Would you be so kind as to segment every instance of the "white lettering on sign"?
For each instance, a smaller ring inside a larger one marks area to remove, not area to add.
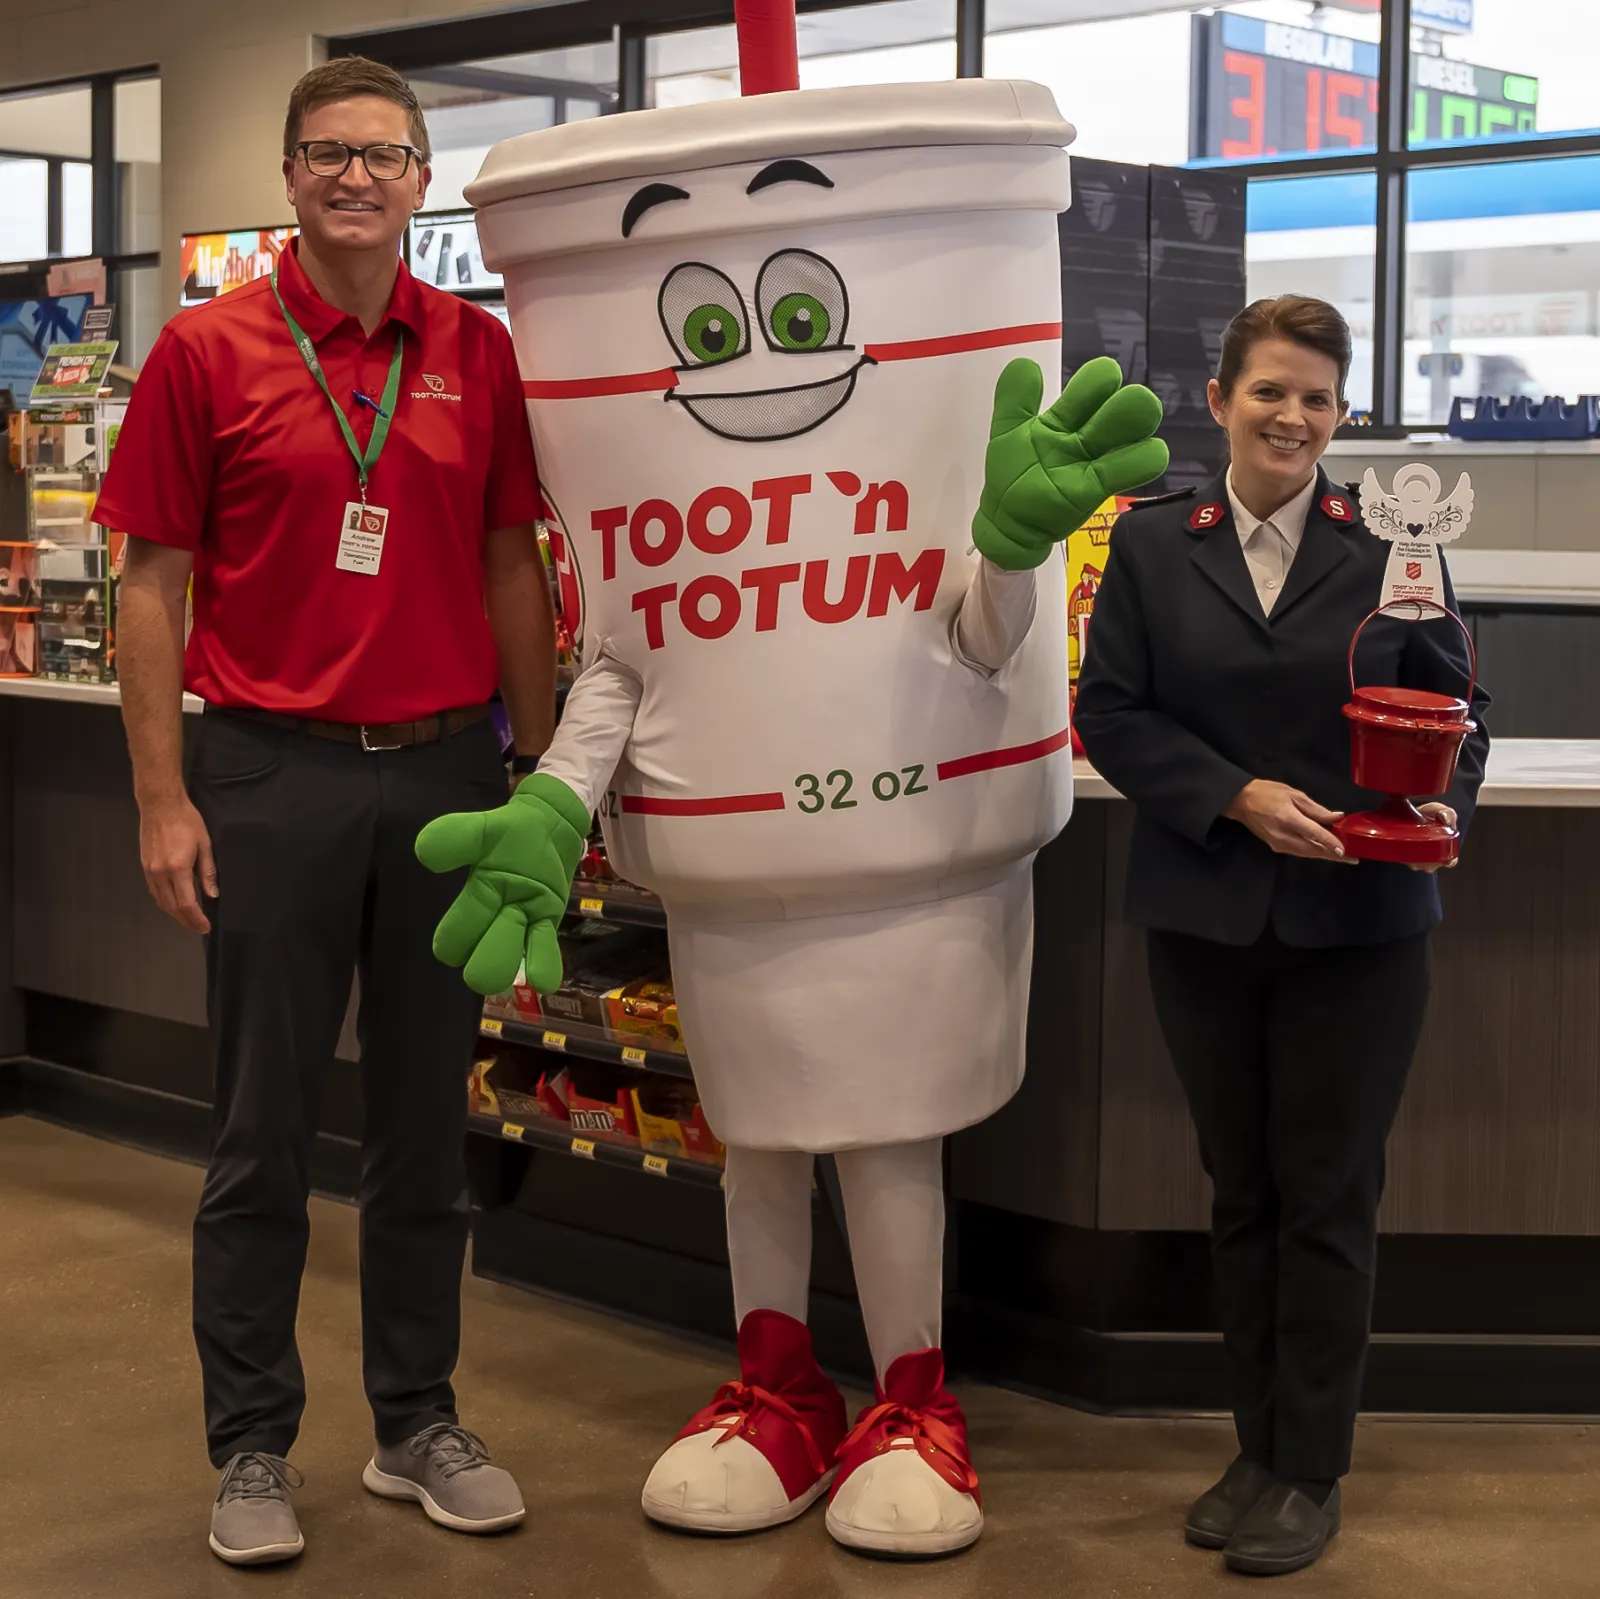
[[[1467,31],[1471,30],[1474,17],[1473,0],[1412,0],[1412,21],[1414,25],[1433,24]]]
[[[1350,72],[1355,69],[1355,41],[1341,36],[1302,29],[1283,24],[1267,23],[1265,27],[1265,53],[1273,57]]]
[[[1476,70],[1471,64],[1432,56],[1414,56],[1413,61],[1415,81],[1418,86],[1475,98],[1478,94]]]
[[[1595,324],[1591,296],[1577,292],[1541,294],[1513,294],[1441,297],[1416,296],[1406,337],[1452,339],[1478,337],[1579,337],[1593,335]]]

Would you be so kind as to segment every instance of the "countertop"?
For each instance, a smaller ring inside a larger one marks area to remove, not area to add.
[[[1528,807],[1600,807],[1600,740],[1554,740],[1502,739],[1491,745],[1489,768],[1479,804]],[[14,678],[0,680],[0,695],[112,706],[121,704],[117,685]],[[1078,799],[1118,799],[1122,796],[1081,757],[1073,762],[1075,793]],[[204,708],[198,697],[184,695],[184,710],[193,715]]]
[[[1600,740],[1501,739],[1491,744],[1488,771],[1478,800],[1481,806],[1525,807],[1600,808]],[[1082,758],[1074,760],[1075,796],[1080,799],[1110,799],[1122,796]]]
[[[1419,434],[1400,439],[1380,438],[1363,439],[1359,433],[1331,441],[1324,452],[1327,457],[1353,456],[1360,457],[1497,456],[1520,455],[1600,455],[1600,439],[1568,440],[1471,440],[1431,434]]]
[[[1600,607],[1600,552],[1553,550],[1506,550],[1445,546],[1445,556],[1460,604],[1467,605],[1511,605]]]
[[[0,696],[4,696],[117,706],[122,702],[118,685],[42,678],[0,678]],[[185,693],[183,697],[183,710],[189,714],[198,714],[204,709],[204,702],[194,695]]]

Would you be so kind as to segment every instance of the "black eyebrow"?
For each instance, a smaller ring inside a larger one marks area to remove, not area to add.
[[[652,183],[642,188],[631,197],[624,211],[621,230],[624,238],[629,237],[634,227],[647,211],[657,205],[670,201],[690,199],[689,193],[682,188],[662,183]]]
[[[777,161],[768,165],[752,179],[747,188],[747,195],[753,195],[763,189],[779,183],[794,181],[807,183],[826,188],[834,187],[833,182],[816,167],[805,161],[791,158]]]

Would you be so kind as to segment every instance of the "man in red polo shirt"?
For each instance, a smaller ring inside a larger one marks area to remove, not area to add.
[[[378,1446],[363,1479],[374,1493],[417,1501],[434,1521],[467,1533],[510,1527],[525,1514],[515,1482],[459,1424],[451,1382],[459,1344],[459,1284],[469,1223],[464,1170],[466,1079],[481,1001],[431,954],[431,933],[466,878],[440,879],[415,861],[414,838],[437,815],[503,804],[507,778],[486,702],[501,688],[522,770],[546,747],[553,727],[554,619],[538,546],[535,467],[512,341],[489,313],[418,283],[398,260],[398,241],[428,186],[428,137],[417,100],[402,78],[375,63],[346,58],[307,73],[289,100],[282,169],[301,230],[274,275],[175,318],[158,339],[136,387],[96,518],[130,535],[120,604],[119,663],[147,881],[162,909],[206,937],[209,1011],[216,1047],[212,1155],[194,1231],[194,1312],[211,1460],[224,1474],[212,1514],[211,1549],[235,1565],[290,1558],[304,1547],[288,1490],[301,1482],[286,1460],[305,1406],[294,1328],[308,1235],[309,1160],[321,1093],[357,972],[365,1116],[360,1203],[363,1364]],[[180,686],[206,700],[185,790]],[[193,577],[193,631],[183,652],[185,596]]]

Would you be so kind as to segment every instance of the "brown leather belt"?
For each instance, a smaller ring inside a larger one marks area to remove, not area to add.
[[[482,704],[448,711],[418,721],[379,725],[347,723],[306,718],[255,708],[227,707],[208,707],[213,713],[239,717],[336,741],[354,744],[369,752],[388,751],[436,742],[454,736],[488,717],[489,706]]]

